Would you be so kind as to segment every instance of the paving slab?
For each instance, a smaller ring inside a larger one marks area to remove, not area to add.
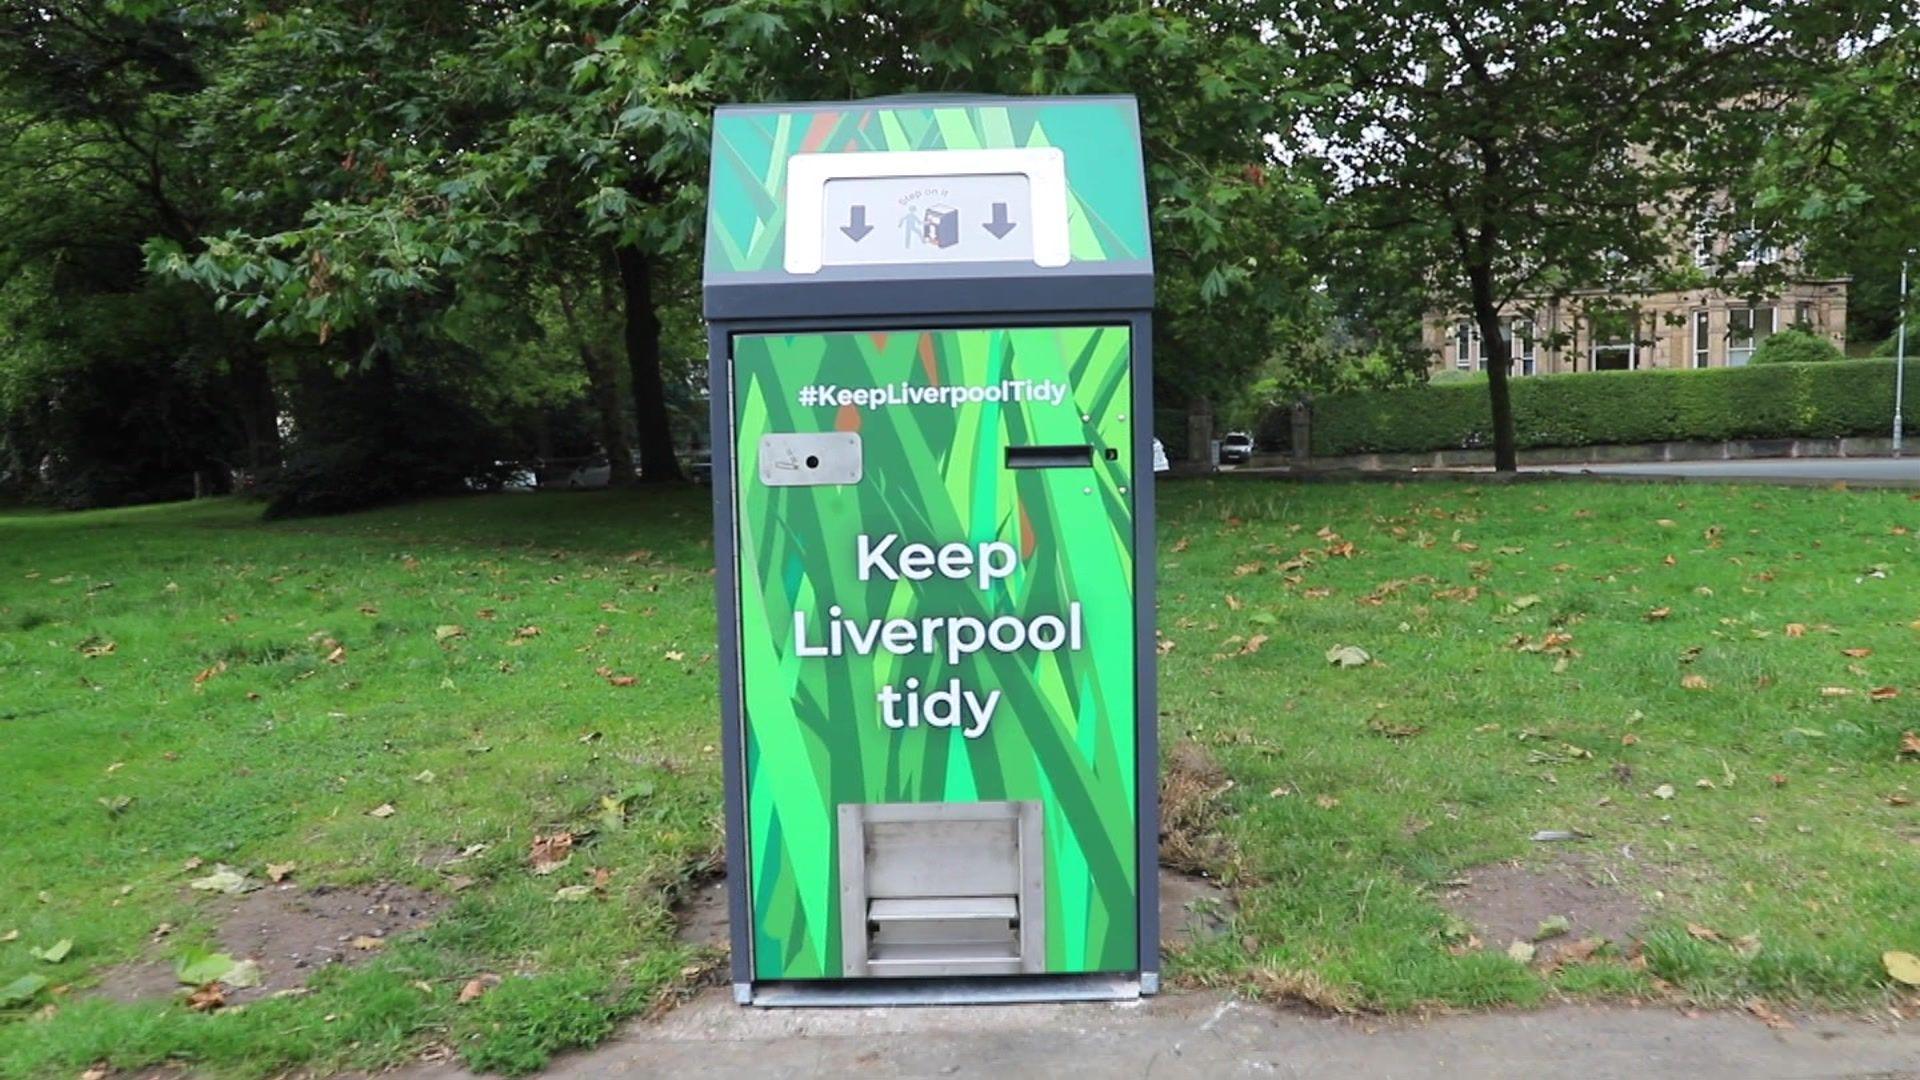
[[[555,1080],[680,1076],[780,1078],[862,1076],[1011,1079],[1032,1076],[1369,1078],[1373,1080],[1443,1076],[1486,1078],[1636,1078],[1684,1076],[1689,1080],[1920,1077],[1920,1026],[1828,1016],[1795,1017],[1794,1027],[1775,1030],[1740,1012],[1685,1014],[1674,1009],[1564,1005],[1537,1010],[1442,1016],[1424,1020],[1331,1017],[1237,1000],[1213,993],[1177,993],[1121,1004],[813,1009],[761,1009],[736,1006],[726,993],[713,989],[656,1021],[631,1024],[599,1048],[560,1057],[544,1075]],[[404,1080],[464,1080],[471,1075],[445,1063],[403,1071]]]

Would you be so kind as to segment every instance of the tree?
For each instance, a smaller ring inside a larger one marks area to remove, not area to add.
[[[1851,6],[1798,4],[1788,0],[1640,0],[1583,4],[1544,0],[1503,0],[1468,6],[1448,0],[1373,0],[1363,5],[1279,0],[1261,5],[1276,38],[1286,125],[1281,129],[1300,161],[1315,165],[1335,190],[1347,265],[1383,275],[1416,272],[1399,286],[1422,293],[1431,309],[1468,311],[1486,350],[1496,469],[1512,471],[1517,462],[1508,380],[1511,358],[1504,313],[1517,301],[1557,297],[1579,287],[1642,289],[1689,271],[1693,229],[1750,168],[1783,103],[1794,99],[1810,75],[1830,65],[1838,43],[1865,21]]]
[[[1920,245],[1920,202],[1913,195],[1920,176],[1920,72],[1920,30],[1908,5],[1884,5],[1842,49],[1842,62],[1826,67],[1805,94],[1788,104],[1749,183],[1751,203],[1766,216],[1771,230],[1805,246],[1811,261],[1825,272],[1850,275],[1849,337],[1877,342],[1892,336],[1900,316],[1898,284],[1902,260]]]
[[[0,4],[0,277],[0,469],[27,493],[82,504],[218,489],[233,470],[257,476],[279,459],[276,411],[267,356],[196,291],[142,275],[140,245],[155,234],[186,240],[207,223],[216,197],[182,142],[187,123],[182,103],[201,91],[229,38],[229,24],[176,9],[146,13],[124,10],[128,5],[6,0]]]

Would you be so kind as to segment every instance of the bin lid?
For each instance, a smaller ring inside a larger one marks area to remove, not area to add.
[[[939,95],[882,98],[863,101],[722,106],[714,115],[703,284],[707,317],[732,319],[908,315],[1019,311],[1148,309],[1152,304],[1152,262],[1137,108],[1132,96],[992,97]]]

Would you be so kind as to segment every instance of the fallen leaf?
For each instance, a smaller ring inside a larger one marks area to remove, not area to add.
[[[266,865],[265,874],[271,883],[281,883],[297,869],[297,863],[291,862],[284,863],[271,863]]]
[[[1706,679],[1696,673],[1690,673],[1681,680],[1682,688],[1689,690],[1708,690],[1711,686]]]
[[[0,934],[0,943],[9,943],[16,940],[20,937],[20,931],[17,929],[8,930],[5,934]]]
[[[679,662],[685,660],[685,654],[677,650],[669,650],[664,653],[664,658],[670,662]]]
[[[411,778],[414,782],[425,784],[431,784],[438,778],[432,770],[428,769],[416,774]]]
[[[344,645],[335,645],[333,649],[326,655],[325,662],[329,664],[339,665],[344,663],[346,659],[346,651]]]
[[[1791,1029],[1794,1025],[1765,1002],[1756,998],[1746,1002],[1744,1007],[1751,1014],[1762,1021],[1769,1029]]]
[[[1920,756],[1920,735],[1912,731],[1905,731],[1900,739],[1899,756]]]
[[[1326,651],[1325,658],[1329,663],[1342,668],[1349,668],[1363,666],[1370,662],[1371,656],[1365,649],[1352,645],[1338,644]]]
[[[255,988],[262,984],[262,974],[258,961],[246,960],[237,963],[218,981],[229,990],[241,990]]]
[[[1565,963],[1584,963],[1606,944],[1606,938],[1589,937],[1560,946],[1555,953],[1556,960]]]
[[[224,978],[236,965],[234,958],[226,953],[190,950],[181,955],[176,962],[176,976],[181,983],[195,986],[210,985]]]
[[[1885,800],[1888,805],[1898,807],[1902,807],[1912,805],[1912,798],[1903,794],[1896,793],[1887,795]]]
[[[592,894],[592,887],[587,885],[573,885],[560,888],[555,893],[553,899],[560,902],[579,902],[589,899]]]
[[[213,678],[227,671],[227,661],[221,660],[215,664],[202,670],[194,676],[192,683],[197,689]]]
[[[1639,741],[1638,735],[1631,733],[1621,735],[1620,742],[1622,746],[1630,746],[1637,745]]]
[[[463,875],[455,875],[447,878],[445,883],[449,891],[458,892],[465,890],[477,882],[475,878]]]
[[[1851,658],[1860,659],[1870,657],[1873,653],[1872,648],[1846,648],[1841,650],[1842,654]]]
[[[1710,942],[1723,942],[1724,938],[1721,934],[1713,929],[1697,923],[1687,923],[1686,930],[1689,935],[1699,940]]]
[[[456,998],[457,1003],[464,1005],[477,1000],[502,981],[500,976],[488,973],[472,979],[465,983]]]
[[[1855,691],[1851,688],[1836,686],[1825,686],[1820,689],[1821,696],[1828,697],[1838,697],[1851,696]]]
[[[218,983],[210,982],[195,990],[187,999],[189,1009],[196,1012],[207,1012],[215,1010],[225,1005],[225,994]]]
[[[1873,701],[1884,701],[1896,699],[1899,694],[1898,688],[1893,686],[1880,686],[1869,691],[1869,699]]]
[[[436,642],[442,643],[459,638],[463,638],[467,635],[464,627],[454,624],[445,624],[436,627],[434,634]]]
[[[368,811],[368,815],[380,819],[390,818],[397,812],[394,806],[390,803],[384,803]]]
[[[362,951],[375,951],[385,948],[387,943],[384,939],[367,935],[358,935],[351,939],[350,946],[354,949]]]
[[[529,860],[533,873],[542,876],[553,873],[569,861],[576,837],[570,832],[564,830],[550,835],[536,835],[531,846]]]
[[[45,948],[33,947],[29,949],[30,954],[37,959],[50,964],[57,964],[66,958],[71,951],[73,943],[71,939],[64,938]]]
[[[1506,951],[1508,957],[1521,964],[1530,964],[1535,957],[1537,951],[1535,945],[1526,941],[1514,940]]]
[[[1784,629],[1785,636],[1792,638],[1796,638],[1803,637],[1807,631],[1807,625],[1800,623],[1787,623]]]
[[[95,639],[89,639],[78,647],[82,655],[88,658],[97,658],[109,655],[116,651],[118,645],[114,642]]]
[[[1339,799],[1326,794],[1321,794],[1315,798],[1316,805],[1325,810],[1329,810],[1337,807],[1340,803]]]
[[[1569,919],[1563,915],[1554,915],[1540,922],[1533,936],[1533,941],[1537,942],[1564,935],[1570,932],[1571,925]]]
[[[1238,655],[1249,655],[1259,651],[1261,647],[1270,638],[1265,634],[1255,634],[1248,638]]]
[[[615,687],[630,687],[636,685],[637,681],[637,677],[632,675],[614,675],[607,677],[608,683]]]
[[[1671,800],[1675,795],[1675,789],[1673,785],[1669,783],[1664,783],[1655,788],[1652,794],[1655,798],[1666,800]]]
[[[1272,789],[1269,793],[1269,798],[1280,798],[1287,797],[1293,794],[1293,789],[1285,784]]]
[[[1225,594],[1225,601],[1230,610],[1238,612],[1242,609],[1242,603],[1237,597],[1230,593]]]
[[[1890,950],[1883,953],[1882,960],[1888,975],[1896,981],[1908,986],[1920,987],[1920,958],[1909,952],[1897,950]]]
[[[50,983],[44,975],[28,974],[15,979],[8,983],[0,986],[0,1009],[25,1004],[30,1001]]]
[[[194,890],[217,892],[229,895],[239,895],[260,888],[259,884],[246,877],[243,873],[223,864],[217,864],[215,870],[212,874],[190,881],[189,886]]]
[[[1671,607],[1664,606],[1651,609],[1644,616],[1647,621],[1657,621],[1666,619],[1671,615],[1672,611]]]
[[[1776,787],[1780,787],[1785,786],[1788,782],[1788,778],[1785,774],[1775,773],[1770,776],[1769,780],[1772,785]]]

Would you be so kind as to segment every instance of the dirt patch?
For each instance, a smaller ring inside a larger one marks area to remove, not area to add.
[[[314,971],[333,963],[355,963],[376,954],[380,945],[365,946],[428,925],[445,901],[430,894],[393,884],[351,888],[305,887],[286,884],[208,903],[207,915],[218,922],[215,938],[219,949],[239,960],[257,960],[262,978],[260,987],[228,993],[228,1001],[237,1003],[304,986]],[[175,976],[173,950],[163,946],[149,958],[112,969],[101,982],[97,993],[114,1000],[129,1002],[175,993],[181,988]]]
[[[1624,948],[1634,941],[1652,913],[1628,874],[1620,873],[1594,856],[1569,852],[1546,864],[1501,863],[1475,868],[1447,885],[1440,898],[1443,905],[1470,926],[1488,949],[1503,949],[1515,940],[1533,941],[1545,921],[1558,917],[1568,921],[1567,932],[1538,942],[1541,957],[1550,959],[1557,948],[1588,938],[1604,939]]]
[[[729,943],[729,912],[726,880],[723,875],[692,882],[673,909],[677,924],[675,936],[678,943],[705,948],[726,948]]]
[[[1167,949],[1182,950],[1224,935],[1230,927],[1236,909],[1230,893],[1216,881],[1162,867],[1159,873],[1159,917],[1161,943]]]
[[[1180,741],[1169,749],[1160,783],[1160,855],[1163,866],[1191,875],[1218,875],[1233,859],[1232,847],[1217,829],[1224,812],[1220,798],[1233,787],[1233,782],[1203,746],[1191,741]]]

